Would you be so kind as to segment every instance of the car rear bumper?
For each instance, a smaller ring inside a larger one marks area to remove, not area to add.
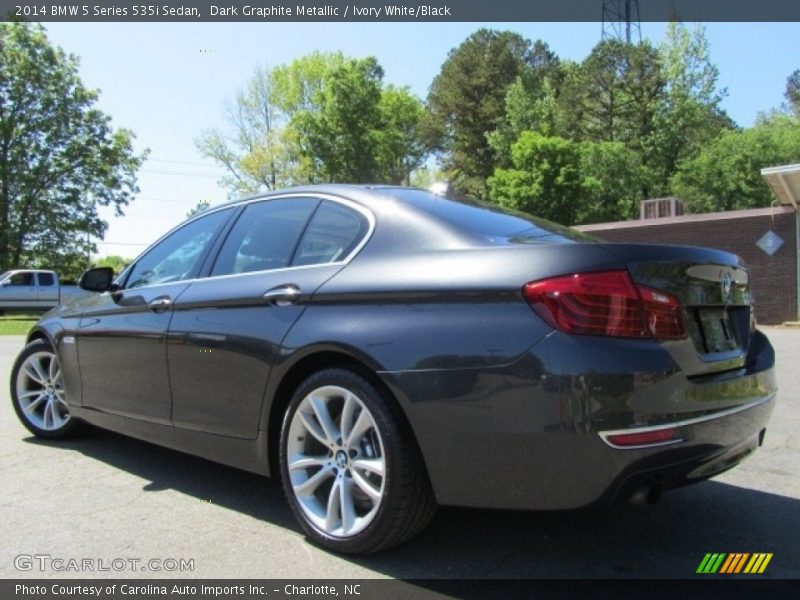
[[[765,429],[774,408],[776,389],[773,349],[762,335],[759,354],[746,368],[699,379],[686,378],[666,352],[656,344],[608,344],[604,352],[581,352],[570,356],[567,336],[557,334],[505,367],[451,371],[424,371],[383,373],[384,380],[401,401],[417,436],[438,501],[443,504],[508,509],[571,509],[592,504],[625,500],[647,486],[667,489],[706,479],[738,464],[763,442]],[[643,447],[617,448],[608,443],[608,434],[668,427],[673,429],[680,441]]]

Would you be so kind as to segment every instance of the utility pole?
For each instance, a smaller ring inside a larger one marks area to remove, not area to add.
[[[641,28],[640,23],[639,0],[602,0],[602,39],[616,39],[628,44],[641,42]]]

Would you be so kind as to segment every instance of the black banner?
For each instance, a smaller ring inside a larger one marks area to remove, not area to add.
[[[622,21],[627,11],[633,21],[658,22],[676,20],[686,21],[751,22],[800,21],[800,3],[796,0],[636,0],[539,0],[426,0],[396,0],[392,1],[362,0],[292,1],[278,0],[175,0],[150,3],[119,0],[0,0],[0,19],[16,18],[34,21],[203,22],[290,22],[429,22],[433,21],[474,22]]]
[[[137,580],[71,579],[51,580],[0,580],[0,597],[4,600],[148,600],[158,599],[225,600],[289,600],[329,598],[360,600],[406,600],[456,598],[477,599],[556,598],[607,599],[634,598],[652,600],[663,598],[687,600],[693,598],[734,600],[741,598],[763,597],[772,600],[795,599],[800,593],[800,582],[793,580],[779,580],[711,577],[699,580],[622,580],[618,579],[584,580],[366,580],[309,579],[305,580],[241,580],[231,579],[209,580],[187,579]]]

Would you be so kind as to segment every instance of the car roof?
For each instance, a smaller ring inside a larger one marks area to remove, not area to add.
[[[382,184],[354,184],[331,183],[327,184],[316,184],[300,185],[277,190],[264,192],[232,200],[215,205],[214,209],[246,203],[253,201],[291,194],[325,194],[342,197],[360,202],[368,206],[380,198],[384,199],[393,194],[387,193],[396,190],[415,190],[428,193],[428,191],[420,188],[413,188],[396,185]]]

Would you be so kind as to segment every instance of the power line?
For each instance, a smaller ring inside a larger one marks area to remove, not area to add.
[[[147,173],[165,175],[179,176],[196,177],[201,177],[212,178],[219,179],[225,175],[208,174],[202,173],[195,173],[175,171],[164,170],[156,169],[141,169],[140,172]]]
[[[184,204],[191,207],[197,204],[198,200],[188,199],[184,200],[178,199],[171,199],[154,197],[146,196],[135,196],[135,200],[139,200],[159,202],[175,203]]]
[[[150,245],[150,242],[146,243],[121,242],[113,242],[97,241],[92,242],[99,245],[105,245],[128,246],[146,246]]]
[[[153,215],[143,214],[145,215],[137,214],[126,214],[121,218],[129,218],[152,219],[175,220],[175,216],[163,215]]]
[[[186,161],[176,160],[159,159],[151,158],[147,158],[145,162],[153,162],[174,164],[178,164],[190,166],[195,166],[207,168],[210,166],[203,163]]]

